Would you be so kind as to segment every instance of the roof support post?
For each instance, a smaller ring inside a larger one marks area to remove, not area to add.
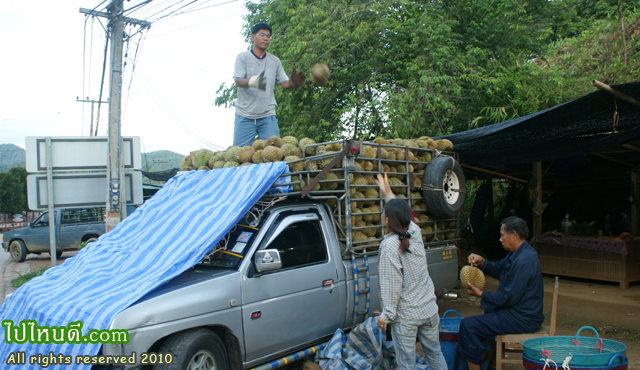
[[[640,208],[638,205],[638,198],[640,191],[639,184],[640,186],[640,174],[636,169],[631,172],[632,187],[631,202],[631,232],[634,237],[638,236],[640,233],[640,223],[639,225],[640,217]]]
[[[542,180],[542,166],[541,162],[533,162],[533,177],[535,184],[535,190],[533,193],[533,209],[536,209],[542,202],[542,188],[541,184]],[[532,228],[533,236],[536,236],[542,234],[542,212],[539,213],[533,212],[533,223]]]
[[[486,181],[487,187],[487,214],[488,218],[487,218],[489,225],[489,229],[492,233],[494,229],[493,229],[495,222],[495,213],[494,194],[493,177],[489,174]]]

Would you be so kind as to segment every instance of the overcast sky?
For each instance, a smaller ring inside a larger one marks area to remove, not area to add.
[[[224,148],[232,144],[234,110],[214,107],[215,93],[222,82],[232,83],[233,64],[237,54],[248,48],[242,35],[244,0],[199,0],[203,9],[163,19],[152,25],[141,42],[138,34],[130,40],[122,87],[122,136],[140,136],[143,152],[169,150],[183,154],[206,146],[194,136]],[[76,103],[76,97],[98,100],[105,43],[105,32],[98,19],[88,18],[85,31],[85,17],[78,8],[95,8],[101,0],[0,0],[0,44],[2,51],[0,62],[0,143],[11,143],[24,148],[25,136],[88,136],[91,117],[91,103]],[[98,134],[106,137],[108,111],[106,103],[101,110]],[[155,0],[138,10],[140,16],[153,16],[143,9],[152,5],[173,4],[179,0]],[[108,100],[110,86],[105,82],[102,100]],[[125,1],[125,10],[143,1]],[[131,73],[136,47],[138,52],[133,78]]]

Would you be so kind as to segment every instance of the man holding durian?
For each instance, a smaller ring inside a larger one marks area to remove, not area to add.
[[[502,220],[500,232],[500,240],[504,248],[508,253],[506,257],[498,262],[491,262],[476,254],[471,254],[468,259],[471,266],[479,267],[485,274],[499,280],[499,285],[496,292],[484,292],[470,283],[464,287],[470,295],[481,297],[481,308],[485,309],[485,314],[467,317],[462,320],[459,329],[459,342],[456,350],[468,361],[469,370],[479,370],[482,359],[482,353],[486,340],[497,335],[535,332],[539,329],[544,319],[542,311],[544,290],[541,270],[537,254],[531,245],[526,241],[529,231],[525,221],[517,217],[512,216]]]

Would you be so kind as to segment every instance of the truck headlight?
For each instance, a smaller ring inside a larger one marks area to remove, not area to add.
[[[124,344],[118,343],[119,344],[105,343],[107,344],[103,344],[103,354],[105,355],[116,356],[120,356],[124,355]]]

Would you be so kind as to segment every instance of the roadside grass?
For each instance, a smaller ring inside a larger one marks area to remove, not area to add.
[[[21,274],[16,278],[12,280],[11,281],[12,286],[16,287],[17,288],[25,284],[29,281],[35,277],[42,275],[48,268],[48,267],[41,268],[43,269],[32,271],[30,272],[25,274]]]

